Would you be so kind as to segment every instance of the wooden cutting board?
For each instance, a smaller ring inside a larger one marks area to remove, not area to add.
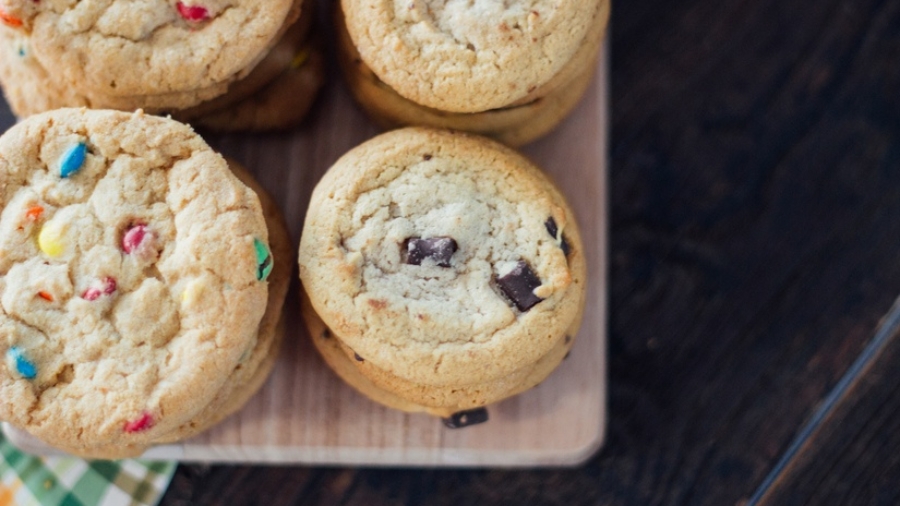
[[[549,136],[525,148],[524,152],[552,175],[571,202],[581,226],[590,271],[586,316],[569,358],[543,384],[519,396],[489,407],[490,420],[484,424],[456,430],[445,428],[437,417],[401,413],[377,405],[343,384],[324,364],[310,343],[300,316],[296,278],[286,304],[288,333],[273,375],[246,407],[206,433],[179,444],[152,448],[146,458],[201,462],[225,462],[429,466],[553,466],[578,464],[592,455],[602,444],[606,420],[607,151],[607,55],[600,60],[594,84],[572,115]],[[305,127],[285,134],[207,137],[214,147],[248,166],[282,206],[296,245],[311,192],[318,179],[340,155],[379,132],[353,104],[345,88],[334,75],[330,85]],[[21,432],[4,425],[5,435],[22,449],[47,455],[55,451]]]

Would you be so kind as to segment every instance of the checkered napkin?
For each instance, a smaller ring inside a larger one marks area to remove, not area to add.
[[[169,462],[147,462],[135,460],[107,461],[88,461],[71,457],[36,457],[20,452],[0,434],[0,506],[82,506],[156,505],[171,480],[176,464]]]

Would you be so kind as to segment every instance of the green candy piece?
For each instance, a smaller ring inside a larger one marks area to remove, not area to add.
[[[266,280],[273,268],[273,261],[271,253],[269,249],[265,243],[258,239],[254,239],[254,245],[257,261],[257,278],[260,282]]]

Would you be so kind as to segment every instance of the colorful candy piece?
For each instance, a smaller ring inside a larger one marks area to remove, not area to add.
[[[127,230],[122,239],[122,248],[126,253],[130,254],[139,249],[149,234],[149,230],[147,226],[142,224],[138,224],[133,226]]]
[[[65,237],[67,230],[67,224],[57,221],[52,221],[45,224],[41,229],[38,236],[38,245],[40,250],[49,257],[53,258],[58,257],[64,253],[65,249]]]
[[[303,47],[296,53],[291,62],[289,66],[293,69],[298,69],[304,65],[308,60],[310,55],[310,51],[308,47]]]
[[[16,369],[21,376],[27,379],[31,379],[35,378],[37,374],[37,370],[34,364],[26,358],[23,352],[20,348],[14,346],[8,349],[7,356],[14,364]]]
[[[9,26],[15,28],[21,27],[23,24],[22,20],[0,9],[0,21]]]
[[[195,5],[191,6],[186,5],[182,2],[178,1],[176,5],[177,10],[180,16],[187,21],[192,22],[200,22],[208,19],[209,15],[208,10],[204,7]]]
[[[254,239],[254,245],[257,261],[257,280],[264,281],[269,276],[273,268],[273,261],[271,253],[265,243],[258,239]]]
[[[38,296],[47,301],[51,302],[55,301],[53,295],[46,291],[38,291]]]
[[[134,433],[144,431],[152,428],[155,423],[151,414],[144,412],[140,417],[134,420],[127,422],[124,427],[124,431],[127,433]]]
[[[80,142],[69,148],[60,158],[60,177],[67,178],[81,169],[85,160],[87,149],[85,142]]]
[[[204,289],[204,283],[197,279],[196,279],[189,282],[186,286],[182,294],[182,302],[188,305],[192,305],[198,301]]]
[[[29,207],[25,214],[26,218],[32,221],[38,221],[42,215],[44,211],[43,207],[39,205],[36,205]]]
[[[115,279],[111,277],[103,278],[102,287],[91,287],[84,291],[81,296],[84,299],[90,301],[95,301],[103,295],[110,295],[115,292],[117,288],[117,284]]]

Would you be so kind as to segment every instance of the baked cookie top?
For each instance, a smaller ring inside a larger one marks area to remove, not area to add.
[[[403,96],[422,105],[450,112],[478,112],[506,106],[527,95],[551,79],[571,59],[583,42],[598,13],[601,0],[416,0],[389,2],[382,0],[340,0],[348,30],[364,62],[386,83]]]
[[[258,61],[286,23],[292,21],[299,8],[299,1],[289,0],[137,0],[68,0],[60,1],[0,0],[0,18],[7,25],[30,35],[32,51],[43,67],[51,71],[54,78],[85,93],[94,92],[119,96],[134,96],[171,93],[209,87],[232,79],[240,72]]]
[[[181,425],[209,403],[245,352],[253,348],[267,301],[267,277],[273,264],[259,198],[230,172],[224,159],[213,151],[188,127],[171,120],[137,113],[64,109],[32,116],[0,136],[0,400],[0,417],[52,444],[75,448],[144,443]]]
[[[579,236],[571,210],[551,182],[521,155],[492,141],[473,136],[423,128],[408,128],[381,135],[351,150],[328,171],[313,193],[299,249],[300,275],[313,307],[359,358],[409,381],[435,385],[469,384],[499,378],[538,360],[557,344],[578,315],[584,300],[585,265]]]

